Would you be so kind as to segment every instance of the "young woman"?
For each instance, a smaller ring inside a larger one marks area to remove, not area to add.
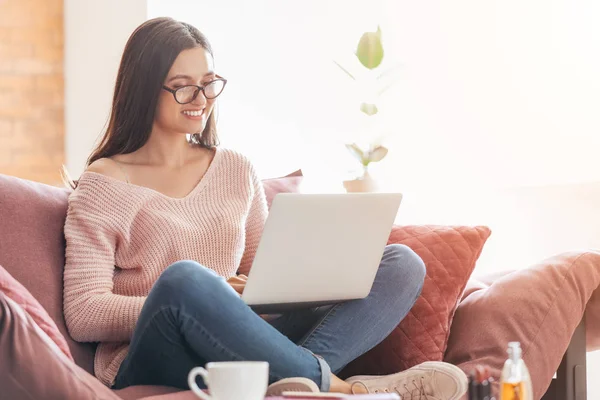
[[[270,395],[286,390],[362,393],[381,391],[427,395],[429,399],[456,399],[466,391],[466,377],[457,367],[442,363],[427,363],[392,376],[358,377],[343,381],[335,376],[344,366],[382,341],[406,315],[421,292],[425,273],[423,261],[406,246],[394,245],[386,247],[371,293],[367,298],[330,306],[287,313],[268,322],[252,311],[240,298],[267,215],[264,190],[251,163],[239,153],[218,147],[214,114],[215,99],[224,91],[227,81],[215,72],[212,49],[204,36],[193,26],[164,17],[147,21],[135,30],[125,47],[117,77],[110,120],[104,138],[88,159],[88,165],[70,196],[65,231],[67,245],[64,278],[64,310],[68,328],[74,340],[99,343],[95,360],[95,375],[113,389],[146,383],[187,388],[187,373],[194,367],[211,361],[260,360],[270,362]]]

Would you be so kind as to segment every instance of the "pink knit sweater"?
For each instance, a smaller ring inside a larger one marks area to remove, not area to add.
[[[94,172],[83,172],[77,187],[69,197],[65,227],[66,249],[66,262],[64,274],[64,313],[69,332],[75,340],[85,342],[100,342],[95,356],[95,374],[106,385],[112,385],[127,351],[139,315],[147,295],[164,269],[176,261],[187,259],[195,260],[224,277],[231,277],[238,271],[247,273],[254,257],[267,214],[264,190],[251,164],[245,157],[231,150],[217,149],[214,159],[199,184],[184,198],[171,198],[152,189],[132,184]]]

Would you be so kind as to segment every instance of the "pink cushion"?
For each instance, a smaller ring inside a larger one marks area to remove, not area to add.
[[[501,277],[492,283],[480,282],[464,299],[458,308],[453,321],[445,361],[455,364],[468,373],[478,364],[489,366],[497,380],[507,355],[506,350],[509,341],[521,341],[524,359],[531,373],[535,398],[540,398],[546,391],[567,348],[574,330],[581,321],[587,306],[597,311],[600,294],[600,252],[574,252],[559,255],[543,261],[530,268],[520,270]],[[598,340],[600,333],[592,328],[587,330],[587,335]]]
[[[265,192],[267,202],[269,209],[276,194],[281,193],[294,193],[298,192],[303,179],[302,173],[301,169],[291,174],[284,177],[276,178],[266,179],[262,181]]]
[[[379,345],[350,364],[343,372],[344,376],[359,374],[389,374],[404,370],[426,361],[441,361],[446,350],[451,323],[461,295],[474,268],[477,260],[490,233],[488,227],[446,226],[394,226],[388,243],[404,244],[410,247],[422,258],[426,265],[427,273],[421,295],[407,316],[393,332]]]
[[[23,308],[32,318],[39,327],[47,334],[50,339],[56,343],[59,348],[69,359],[73,360],[71,353],[64,337],[60,332],[54,322],[48,314],[35,298],[31,294],[27,289],[16,280],[0,265],[0,290],[12,300]]]
[[[69,190],[0,174],[0,219],[2,226],[0,230],[0,264],[20,283],[26,288],[41,305],[52,319],[65,339],[76,362],[89,372],[93,372],[94,345],[75,342],[69,335],[64,321],[62,301],[63,297],[62,289],[65,245],[63,231]]]

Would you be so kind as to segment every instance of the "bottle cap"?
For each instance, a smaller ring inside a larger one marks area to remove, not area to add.
[[[508,349],[507,351],[509,355],[512,359],[519,359],[521,358],[522,350],[520,344],[520,342],[509,342],[508,345]]]

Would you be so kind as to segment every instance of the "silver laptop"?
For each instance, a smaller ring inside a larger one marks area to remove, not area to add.
[[[398,193],[351,193],[347,194],[279,194],[274,198],[243,294],[242,299],[258,313],[276,313],[292,309],[313,307],[366,297],[370,291],[403,196]]]

